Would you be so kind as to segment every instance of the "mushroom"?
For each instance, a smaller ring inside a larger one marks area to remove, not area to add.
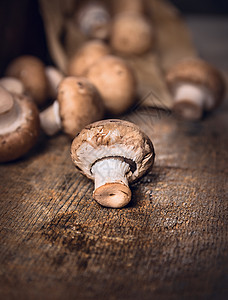
[[[57,95],[58,86],[60,82],[61,82],[64,77],[64,76],[61,71],[56,68],[57,67],[51,66],[46,66],[45,69],[46,78],[47,82],[47,90],[48,96],[52,99],[56,99]]]
[[[6,70],[6,76],[15,77],[21,80],[25,88],[26,93],[35,101],[38,106],[41,106],[45,104],[47,97],[47,82],[45,72],[45,67],[43,63],[39,58],[29,55],[25,55],[17,58],[12,61],[9,65]]]
[[[130,122],[116,119],[109,119],[96,122],[85,127],[73,141],[71,147],[71,153],[72,161],[81,172],[89,178],[95,180],[95,185],[93,193],[94,199],[100,204],[107,207],[120,208],[128,204],[131,199],[131,191],[128,184],[135,181],[146,173],[153,165],[155,155],[153,145],[150,139],[142,132],[138,126]]]
[[[12,93],[20,94],[24,94],[25,90],[23,83],[18,79],[13,77],[4,77],[0,79],[0,86],[1,86],[9,92]]]
[[[137,84],[135,76],[133,71],[127,63],[126,61],[118,57],[110,55],[106,55],[99,60],[91,66],[86,74],[86,76],[97,88],[104,102],[106,109],[112,114],[116,115],[124,113],[127,110],[135,103],[136,99],[136,94]]]
[[[0,87],[0,153],[0,162],[6,162],[14,160],[22,156],[28,152],[32,148],[36,142],[39,134],[39,116],[37,108],[34,102],[24,95],[12,94],[2,87]]]
[[[84,76],[89,67],[92,65],[103,56],[110,54],[111,51],[109,46],[102,41],[100,40],[91,40],[93,41],[88,41],[83,44],[71,58],[69,61],[68,66],[68,74],[72,76]]]
[[[114,50],[123,54],[129,55],[140,55],[146,52],[151,48],[153,44],[154,34],[154,30],[152,25],[149,21],[144,15],[137,13],[132,13],[126,12],[124,13],[120,13],[116,15],[113,19],[110,32],[110,42],[111,46]]]
[[[173,66],[168,72],[166,76],[166,80],[172,94],[174,102],[173,105],[173,110],[176,114],[184,119],[191,120],[193,121],[201,119],[204,111],[212,111],[220,104],[224,97],[225,91],[225,85],[223,77],[219,71],[208,63],[199,59],[188,59],[180,62]]]
[[[58,90],[58,96],[56,101],[50,106],[46,109],[40,113],[41,126],[47,135],[53,135],[62,129],[68,135],[73,138],[83,127],[90,123],[98,120],[102,118],[104,113],[103,103],[97,90],[94,85],[85,78],[81,77],[76,77],[70,76],[64,78],[59,85]]]
[[[78,7],[75,17],[80,30],[86,36],[90,38],[107,39],[109,35],[109,31],[110,15],[106,7],[103,3],[99,3],[98,1],[85,1],[82,5]]]

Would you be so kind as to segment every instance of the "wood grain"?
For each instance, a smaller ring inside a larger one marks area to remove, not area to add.
[[[60,135],[50,140],[42,137],[38,146],[30,155],[21,160],[0,166],[1,198],[1,244],[0,248],[1,278],[0,291],[3,299],[94,299],[152,299],[178,299],[224,299],[226,293],[227,249],[227,174],[227,154],[228,138],[226,134],[228,128],[227,107],[197,125],[179,122],[165,112],[149,111],[136,111],[123,117],[140,126],[153,140],[156,152],[156,163],[150,173],[135,184],[131,186],[133,197],[129,206],[123,209],[109,209],[99,206],[92,198],[93,183],[83,176],[74,168],[69,155],[70,143],[67,137]]]

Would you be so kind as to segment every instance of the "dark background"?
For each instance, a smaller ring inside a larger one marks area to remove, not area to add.
[[[30,54],[38,56],[47,64],[53,63],[48,53],[42,19],[40,13],[38,0],[0,0],[0,22],[1,36],[0,59],[0,76],[2,76],[6,67],[10,60],[22,54]],[[220,16],[228,15],[228,0],[200,0],[172,0],[171,2],[185,15],[193,14],[197,15],[201,14],[208,15],[222,15]]]
[[[185,14],[228,14],[228,1],[226,0],[172,0],[169,2],[171,2],[177,7]]]

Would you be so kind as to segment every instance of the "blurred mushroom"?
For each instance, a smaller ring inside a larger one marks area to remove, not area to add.
[[[44,105],[47,99],[47,82],[45,72],[45,67],[43,63],[39,58],[32,56],[28,55],[24,55],[17,58],[12,61],[7,68],[6,72],[6,76],[15,77],[19,79],[23,83],[26,93],[35,101],[38,106]]]
[[[64,77],[63,73],[55,67],[51,66],[47,66],[45,67],[45,71],[47,82],[47,92],[48,96],[52,99],[56,99],[58,91],[58,86]]]
[[[90,67],[87,72],[86,76],[97,88],[104,102],[105,107],[110,113],[115,115],[120,114],[125,112],[135,103],[136,99],[136,94],[137,84],[135,76],[133,71],[127,63],[123,59],[110,55],[106,55],[99,60]]]
[[[23,83],[18,79],[13,77],[4,77],[0,79],[0,86],[1,86],[9,92],[11,93],[22,94],[26,91],[25,90]]]
[[[111,6],[112,6],[113,13],[116,14],[126,12],[136,13],[140,13],[143,14],[144,12],[144,1],[140,0],[112,0]]]
[[[202,118],[204,111],[212,111],[220,104],[224,97],[225,91],[225,83],[221,74],[218,70],[206,62],[198,59],[188,59],[180,62],[173,66],[168,72],[166,77],[167,83],[173,96],[174,103],[173,104],[173,110],[176,114],[184,119],[191,120],[198,120]]]
[[[11,94],[6,90],[4,88],[0,87],[0,153],[0,162],[6,162],[14,160],[22,156],[28,152],[32,148],[36,142],[39,134],[39,116],[38,111],[35,104],[29,98],[24,95],[15,94]]]
[[[120,208],[128,204],[131,199],[131,191],[127,183],[135,181],[146,173],[153,165],[155,155],[153,145],[149,138],[135,125],[129,122],[121,120],[104,120],[86,126],[73,141],[71,147],[71,155],[73,163],[79,168],[84,175],[95,181],[95,186],[93,196],[98,203],[104,206],[116,208]]]
[[[84,76],[89,67],[91,66],[103,56],[110,54],[111,51],[109,46],[102,41],[100,40],[93,40],[84,43],[71,58],[69,61],[68,66],[68,74],[72,76]]]
[[[76,17],[76,21],[79,27],[79,28],[84,35],[90,38],[105,39],[107,39],[109,35],[109,31],[110,15],[104,3],[102,3],[98,1],[84,1],[82,5],[78,7],[75,17]]]
[[[53,135],[62,129],[62,130],[72,138],[85,126],[90,123],[98,120],[102,118],[104,113],[103,103],[97,90],[93,84],[89,82],[86,78],[69,76],[64,78],[59,85],[58,90],[58,97],[56,101],[49,107],[40,113],[41,126],[47,135]]]
[[[111,27],[110,36],[110,42],[111,46],[114,50],[123,54],[132,55],[139,55],[144,53],[148,51],[153,45],[154,34],[154,30],[152,25],[149,21],[144,15],[136,13],[130,13],[120,13],[116,15],[113,19]]]

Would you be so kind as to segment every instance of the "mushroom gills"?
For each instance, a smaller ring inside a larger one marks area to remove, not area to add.
[[[97,202],[104,206],[118,208],[125,206],[130,201],[131,197],[131,192],[128,186],[128,181],[126,175],[130,170],[130,165],[124,161],[114,157],[115,158],[109,158],[100,160],[95,163],[92,168],[91,171],[95,178],[95,186],[93,194],[94,197]]]

